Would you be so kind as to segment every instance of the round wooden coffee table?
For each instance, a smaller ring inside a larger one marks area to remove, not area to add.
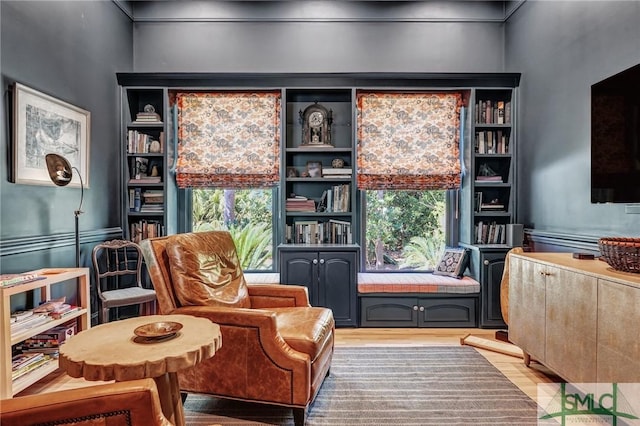
[[[212,357],[221,346],[222,342],[219,326],[207,319],[185,315],[154,315],[127,319],[99,325],[81,332],[67,341],[60,349],[59,363],[61,368],[72,377],[95,381],[124,381],[151,377],[156,381],[163,411],[168,420],[179,426],[184,426],[184,415],[177,376],[178,371],[194,366],[202,361]],[[141,326],[159,323],[163,326],[169,323],[177,323],[182,326],[178,331],[174,331],[178,326],[168,328],[151,326],[142,330],[147,332],[145,337],[136,336],[133,331]]]

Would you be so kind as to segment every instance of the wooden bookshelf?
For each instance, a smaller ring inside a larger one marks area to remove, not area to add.
[[[58,360],[54,359],[22,376],[12,380],[12,347],[32,336],[43,333],[52,328],[75,320],[77,332],[90,328],[91,323],[90,318],[89,281],[89,268],[49,268],[29,272],[46,278],[6,287],[0,287],[0,317],[2,332],[0,336],[0,348],[2,355],[0,365],[0,399],[9,398],[33,384],[58,369]],[[30,292],[39,295],[39,300],[44,301],[52,299],[52,287],[58,284],[75,279],[77,287],[77,300],[73,303],[81,308],[59,319],[52,319],[16,333],[11,334],[11,297]]]

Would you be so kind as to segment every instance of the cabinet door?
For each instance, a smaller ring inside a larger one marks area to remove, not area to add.
[[[510,257],[509,306],[509,338],[514,343],[537,360],[543,362],[545,361],[545,331],[546,327],[545,296],[545,278],[543,265],[513,256]]]
[[[357,265],[357,252],[321,252],[319,256],[320,269],[319,286],[318,288],[320,305],[328,307],[332,309],[337,326],[353,326],[357,325],[356,309],[357,305],[356,277]]]
[[[280,271],[281,277],[281,283],[286,284],[299,285],[303,285],[307,287],[309,294],[310,303],[315,306],[319,306],[318,283],[318,254],[315,252],[292,252],[284,251],[280,253],[281,265]]]
[[[596,381],[596,356],[597,304],[597,278],[564,269],[547,266],[543,268],[546,281],[546,343],[545,364],[552,369],[562,374],[563,378],[572,382],[591,383]]]
[[[640,327],[638,327],[640,300],[640,289],[622,284],[600,279],[598,283],[597,335],[598,339],[596,358],[597,362],[597,382],[608,383],[633,382],[640,382],[640,361],[637,356],[640,352]]]
[[[482,288],[481,327],[506,327],[502,316],[500,298],[500,289],[503,271],[504,271],[506,253],[502,252],[498,253],[487,253],[481,252],[480,258],[481,262],[481,271],[480,280]]]

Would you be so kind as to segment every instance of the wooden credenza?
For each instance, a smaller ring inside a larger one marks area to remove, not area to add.
[[[574,259],[570,253],[523,253],[510,256],[509,307],[509,339],[525,351],[525,363],[530,357],[548,367],[569,382],[582,383],[609,383],[640,382],[640,275],[613,270],[605,261]]]

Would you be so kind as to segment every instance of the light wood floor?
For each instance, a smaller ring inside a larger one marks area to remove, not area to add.
[[[493,340],[496,330],[472,329],[420,329],[414,328],[406,329],[358,328],[356,329],[336,329],[336,346],[429,346],[442,345],[457,346],[461,344],[460,340],[469,334]],[[535,401],[538,383],[556,382],[560,380],[542,365],[532,362],[530,368],[524,365],[522,358],[477,348],[481,354],[526,394]],[[62,372],[56,372],[20,393],[19,396],[94,385],[99,383],[71,378]]]

